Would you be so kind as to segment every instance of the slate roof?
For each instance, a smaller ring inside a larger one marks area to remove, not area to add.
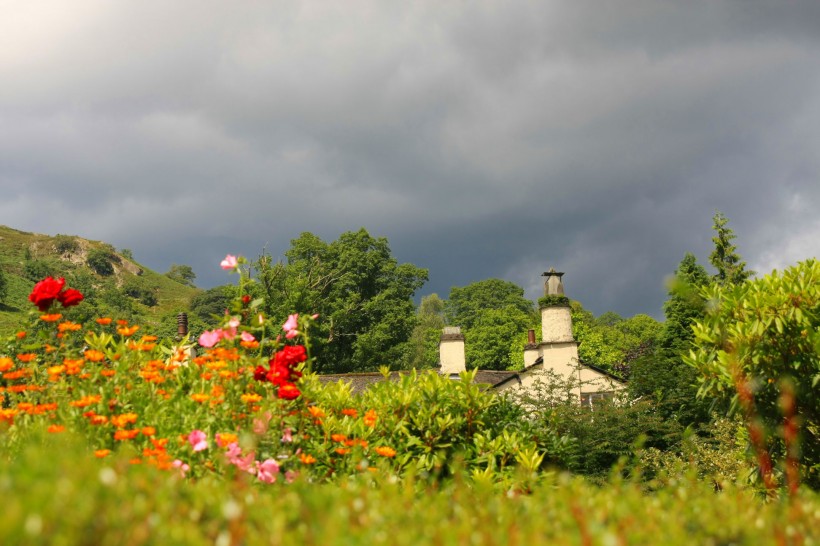
[[[340,380],[351,385],[351,389],[353,393],[360,393],[372,385],[385,380],[385,376],[379,372],[363,372],[361,373],[335,374],[319,375],[317,377],[321,383],[336,383]],[[510,380],[518,378],[518,373],[511,371],[477,370],[474,382],[481,385],[485,385],[490,389],[495,388]],[[397,382],[403,374],[412,373],[409,371],[391,371],[388,377],[390,381]],[[429,370],[428,373],[438,373],[434,370]]]

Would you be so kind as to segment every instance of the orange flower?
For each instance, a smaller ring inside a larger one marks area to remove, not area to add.
[[[62,318],[62,314],[56,313],[54,314],[49,314],[41,315],[39,319],[45,322],[54,322],[58,321]]]
[[[237,434],[231,433],[216,433],[216,442],[220,447],[224,448],[230,445],[230,444],[238,442],[238,438]]]
[[[58,327],[59,332],[62,333],[69,331],[76,331],[81,329],[82,325],[68,321],[66,321],[59,324]]]
[[[333,434],[332,433],[331,438],[334,442],[344,442],[347,438],[345,435],[341,434]]]
[[[240,341],[240,346],[244,347],[243,348],[252,350],[253,349],[257,349],[259,346],[259,342],[255,340],[251,341]]]
[[[349,416],[353,418],[357,418],[358,414],[357,410],[352,408],[345,408],[340,412],[344,415]]]
[[[104,425],[108,422],[108,418],[104,415],[98,415],[91,412],[91,415],[88,415],[89,420],[92,425]]]
[[[373,410],[368,410],[363,418],[364,424],[370,427],[374,427],[378,419],[377,413]]]
[[[73,407],[77,407],[79,408],[86,407],[90,405],[98,403],[101,399],[101,395],[85,395],[81,399],[68,403]]]
[[[85,359],[91,362],[102,362],[105,358],[105,354],[100,351],[92,349],[87,349],[89,350],[84,351],[84,355]]]
[[[119,319],[115,322],[120,326],[126,326],[128,325],[128,321],[123,319]]]
[[[55,352],[57,349],[57,347],[55,347],[49,344],[44,344],[45,352],[49,354]]]
[[[141,339],[142,342],[154,342],[158,340],[157,336],[153,335],[143,335]]]
[[[308,454],[302,453],[300,453],[299,457],[300,461],[304,464],[314,464],[317,460],[316,458]]]
[[[111,421],[114,426],[118,428],[124,428],[126,425],[136,423],[138,416],[136,413],[124,413],[126,414],[117,415],[112,417]]]
[[[346,446],[354,446],[359,445],[363,448],[366,448],[368,446],[368,442],[366,440],[360,439],[351,439],[344,442]]]
[[[27,369],[21,369],[16,371],[3,373],[3,378],[8,380],[19,379],[26,377],[31,375],[31,371]],[[22,386],[19,387],[28,387],[29,386]],[[27,390],[26,388],[22,390]],[[11,390],[11,387],[8,388]]]
[[[101,317],[94,320],[98,323],[98,324],[104,326],[109,325],[112,321],[113,320],[109,317]]]
[[[52,433],[59,433],[63,432],[66,428],[62,425],[58,425],[55,424],[51,425],[47,428],[47,432]]]
[[[262,396],[254,393],[247,393],[242,395],[241,395],[240,399],[245,403],[254,403],[258,402],[262,400]]]
[[[27,333],[24,331],[18,331],[16,334],[16,338],[18,339],[22,339],[26,337]]]
[[[135,325],[130,327],[122,326],[117,328],[117,332],[124,337],[128,337],[134,334],[140,327],[139,325]]]
[[[117,371],[110,369],[105,369],[100,371],[100,374],[105,377],[111,377],[115,375]]]
[[[308,410],[313,417],[317,419],[324,417],[325,417],[325,412],[320,408],[316,406],[310,406],[309,405]]]
[[[339,447],[341,448],[337,448],[334,450],[337,454],[341,455],[345,455],[349,453],[351,449],[347,448],[343,448]]]
[[[9,425],[13,424],[15,415],[20,411],[16,409],[0,409],[0,422],[7,422]]]
[[[207,401],[210,397],[210,395],[203,393],[195,393],[190,395],[190,398],[194,401],[198,403],[203,403]]]
[[[159,439],[151,438],[151,442],[157,450],[164,450],[168,442],[168,438],[163,438]]]
[[[0,357],[0,372],[4,372],[9,370],[14,367],[14,362],[11,358],[7,357]]]
[[[107,449],[98,449],[100,450],[95,450],[94,453],[95,457],[99,458],[103,458],[107,456],[111,453],[111,450]]]
[[[19,354],[17,355],[17,359],[22,362],[27,363],[33,361],[38,356],[34,353],[22,353],[24,354]]]
[[[147,426],[148,427],[144,427],[140,430],[141,434],[148,437],[156,435],[156,431],[155,427]]]
[[[21,402],[17,404],[17,409],[20,411],[28,413],[34,408],[34,404],[33,403],[25,402]]]
[[[55,365],[57,366],[52,366],[48,367],[47,371],[50,377],[51,376],[56,376],[61,374],[65,371],[66,367],[65,365]]]
[[[57,403],[44,403],[42,404],[37,404],[29,413],[36,415],[40,415],[48,411],[55,411],[58,407]]]
[[[114,440],[121,441],[134,439],[139,433],[139,430],[134,429],[132,430],[119,430],[115,431],[114,436]]]
[[[382,456],[389,458],[395,457],[396,451],[390,447],[384,446],[380,446],[375,448],[376,453]]]

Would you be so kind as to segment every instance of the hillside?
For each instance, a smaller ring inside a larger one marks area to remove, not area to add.
[[[0,225],[0,264],[8,285],[7,296],[0,301],[0,334],[10,332],[32,308],[27,298],[35,282],[47,276],[66,278],[67,285],[78,289],[87,296],[80,310],[86,315],[105,314],[127,318],[138,318],[147,328],[162,329],[162,325],[170,322],[177,313],[189,310],[191,298],[202,290],[178,282],[164,275],[153,271],[134,260],[129,252],[117,251],[109,243],[89,240],[76,236],[59,234],[54,236],[24,232]]]

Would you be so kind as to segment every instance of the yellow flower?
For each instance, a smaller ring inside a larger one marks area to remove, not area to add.
[[[210,397],[208,394],[202,393],[195,393],[190,395],[190,398],[194,401],[198,403],[203,403],[207,401]]]
[[[396,455],[396,451],[388,446],[380,446],[375,448],[376,453],[380,455],[388,458],[392,458]]]

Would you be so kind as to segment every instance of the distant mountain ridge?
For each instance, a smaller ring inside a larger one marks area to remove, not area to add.
[[[49,235],[26,232],[0,225],[0,267],[6,282],[6,296],[0,299],[0,334],[16,326],[33,307],[27,298],[35,282],[47,276],[65,277],[68,286],[78,289],[86,295],[82,311],[89,315],[103,313],[141,320],[149,327],[160,328],[161,323],[169,321],[169,316],[189,310],[191,298],[202,291],[195,287],[184,284],[152,270],[137,262],[128,250],[117,250],[108,243],[86,239],[75,235]]]

